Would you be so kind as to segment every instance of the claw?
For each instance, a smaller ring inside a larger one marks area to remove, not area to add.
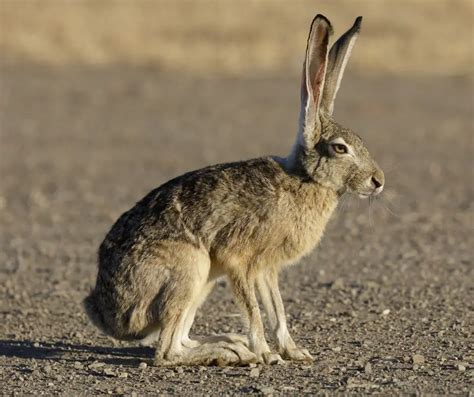
[[[266,353],[262,353],[260,361],[270,365],[283,364],[285,363],[281,356],[277,353],[267,352]]]
[[[314,360],[312,356],[307,349],[299,348],[293,348],[291,349],[285,349],[283,353],[283,357],[286,359],[297,361],[312,361]]]

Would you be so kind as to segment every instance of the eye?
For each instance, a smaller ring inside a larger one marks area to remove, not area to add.
[[[348,147],[343,144],[335,143],[331,145],[332,147],[332,148],[336,154],[344,154],[348,153]]]

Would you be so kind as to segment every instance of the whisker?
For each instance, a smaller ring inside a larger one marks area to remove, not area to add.
[[[393,208],[400,208],[400,205],[396,202],[399,202],[403,195],[399,193],[394,190],[388,190],[381,198]]]
[[[380,197],[380,198],[378,201],[383,208],[392,216],[399,219],[400,215],[394,212],[390,206],[391,203],[387,200],[382,197]]]
[[[388,199],[392,199],[400,197],[404,196],[403,195],[392,188],[387,188],[389,189],[385,189],[384,194],[383,196]]]
[[[369,196],[368,214],[369,225],[372,226],[373,226],[372,217],[372,203],[373,197],[371,196]]]
[[[400,164],[403,164],[399,161],[390,161],[390,163],[382,165],[382,169],[385,174],[390,173],[393,171],[397,171],[401,168],[399,168]]]
[[[342,196],[338,209],[342,215],[342,213],[346,213],[351,208],[353,200],[353,196],[351,194],[347,193]]]
[[[347,195],[345,194],[341,197],[338,208],[338,212],[343,213],[346,208],[347,202]]]
[[[393,174],[399,172],[400,170],[399,165],[402,163],[397,163],[399,164],[394,164],[392,167],[386,168],[383,169],[384,174]]]

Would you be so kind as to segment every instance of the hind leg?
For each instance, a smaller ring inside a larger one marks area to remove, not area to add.
[[[168,318],[162,329],[155,358],[155,364],[161,366],[184,365],[242,365],[256,362],[258,357],[242,344],[229,341],[220,341],[211,342],[205,341],[201,343],[194,341],[191,347],[183,343],[183,338],[186,331],[186,321],[192,309],[192,300],[186,309],[181,312],[178,316]]]
[[[160,347],[156,352],[163,351],[162,346],[169,344],[170,347],[164,356],[158,354],[155,360],[155,364],[162,366],[187,365],[217,365],[221,366],[232,365],[244,365],[257,362],[257,356],[242,344],[229,341],[221,341],[211,342],[205,341],[201,343],[198,342],[189,347],[182,343],[183,337],[185,331],[186,318],[189,314],[189,310],[184,310],[180,319],[176,319],[169,323],[169,327],[165,326],[161,333],[160,342]]]
[[[197,308],[195,303],[199,298],[207,282],[210,269],[210,260],[207,252],[191,246],[173,244],[166,257],[171,262],[169,266],[170,276],[165,288],[166,292],[159,295],[153,304],[160,316],[160,325],[161,329],[156,352],[156,361],[164,360],[166,361],[185,353],[182,341],[188,339],[187,334],[194,318],[194,314]]]
[[[193,343],[189,347],[184,343],[188,338],[188,333],[198,307],[212,287],[208,282],[210,265],[210,260],[207,252],[191,247],[181,246],[172,250],[173,256],[167,257],[174,261],[168,268],[172,271],[166,285],[164,287],[165,292],[161,293],[153,304],[155,310],[160,312],[160,324],[161,330],[155,356],[155,364],[160,365],[207,365],[216,364],[223,365],[244,364],[256,361],[256,356],[252,353],[242,344],[225,341],[213,343],[205,342],[201,344]]]
[[[194,340],[190,339],[189,334],[191,328],[194,322],[195,316],[197,311],[213,288],[215,284],[215,281],[208,281],[204,286],[200,292],[198,297],[193,304],[186,317],[184,327],[182,338],[182,344],[186,347],[190,348],[199,346],[202,342],[198,340]]]
[[[215,281],[210,281],[204,287],[198,300],[193,305],[186,317],[182,340],[183,346],[190,348],[199,346],[204,343],[214,343],[218,342],[239,343],[247,347],[249,346],[248,339],[245,335],[241,335],[233,333],[229,333],[209,336],[198,336],[190,340],[189,333],[194,321],[197,310],[203,303],[215,284]],[[159,338],[159,332],[157,334]],[[154,339],[156,342],[158,339]]]
[[[190,340],[189,333],[195,318],[196,313],[214,287],[218,278],[221,274],[220,272],[214,270],[214,274],[210,276],[211,281],[208,281],[202,290],[199,297],[193,305],[186,318],[182,342],[184,346],[189,348],[196,347],[204,343],[215,343],[220,342],[239,343],[247,347],[249,346],[248,338],[244,335],[234,334],[236,333],[230,333],[206,336],[198,336]]]

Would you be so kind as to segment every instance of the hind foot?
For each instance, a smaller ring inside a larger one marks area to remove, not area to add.
[[[205,343],[193,348],[187,348],[177,353],[169,353],[163,358],[158,354],[155,359],[155,365],[160,366],[195,365],[216,366],[227,366],[246,365],[258,362],[256,355],[243,345],[237,343],[217,342],[215,343]]]
[[[198,340],[204,343],[210,343],[225,342],[233,344],[240,344],[248,348],[249,346],[249,342],[247,336],[233,333],[226,333],[224,334],[219,334],[202,337],[198,337]]]
[[[202,343],[202,342],[196,339],[190,339],[189,337],[184,339],[183,339],[181,343],[185,348],[189,348],[190,349],[195,348],[201,345]]]

